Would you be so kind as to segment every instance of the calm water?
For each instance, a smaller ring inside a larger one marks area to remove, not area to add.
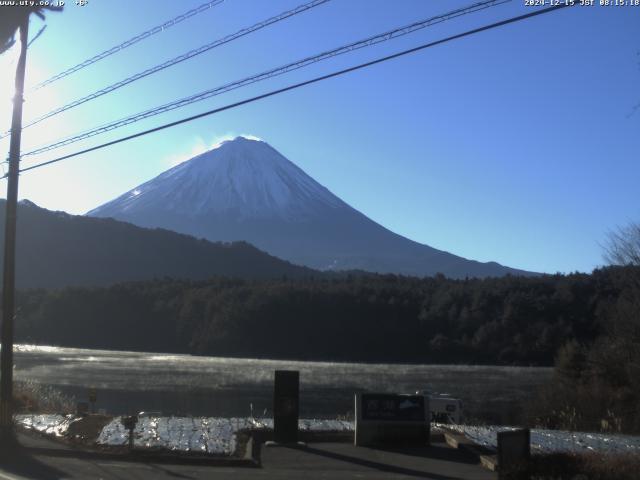
[[[81,401],[87,401],[88,388],[93,387],[97,390],[97,407],[115,413],[144,410],[166,413],[217,416],[247,416],[253,411],[254,415],[271,414],[273,371],[279,369],[300,370],[301,415],[307,417],[334,417],[347,414],[353,409],[353,393],[363,391],[394,392],[405,393],[425,389],[449,393],[463,399],[468,415],[490,421],[507,422],[517,415],[522,402],[551,377],[550,368],[443,365],[402,365],[312,362],[207,357],[21,345],[15,347],[15,378],[53,386]]]

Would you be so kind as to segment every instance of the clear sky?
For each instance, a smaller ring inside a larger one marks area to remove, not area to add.
[[[338,196],[383,226],[412,239],[474,260],[499,262],[512,267],[545,272],[589,271],[602,264],[602,246],[608,230],[640,217],[640,112],[630,115],[640,99],[640,6],[595,6],[566,9],[436,47],[415,54],[31,172],[21,175],[20,196],[50,209],[82,214],[229,136],[249,133],[265,140]],[[392,0],[333,0],[328,3],[216,49],[25,130],[23,151],[136,112],[470,3],[460,1]],[[303,3],[304,0],[230,0],[52,85],[26,96],[25,121],[165,60]],[[28,50],[27,85],[32,85],[204,2],[200,0],[89,0],[84,8],[69,0],[63,14],[49,14],[46,29]],[[388,42],[351,53],[181,109],[24,161],[25,166],[296,82],[531,10],[522,0],[515,1],[434,26]],[[17,48],[0,56],[0,128],[9,128],[13,75]],[[35,18],[31,24],[32,37],[44,23]],[[8,139],[2,139],[0,150],[8,152]]]

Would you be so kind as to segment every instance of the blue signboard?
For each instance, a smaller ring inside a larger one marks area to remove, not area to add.
[[[360,398],[361,404],[362,420],[369,421],[399,421],[426,422],[424,397],[420,395],[369,394],[362,394]]]

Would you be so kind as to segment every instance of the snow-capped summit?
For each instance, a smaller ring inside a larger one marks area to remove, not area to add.
[[[146,227],[160,227],[215,241],[244,240],[280,258],[319,269],[356,269],[417,275],[430,275],[440,272],[453,277],[500,275],[507,273],[522,273],[491,262],[483,263],[468,260],[412,241],[394,233],[374,222],[345,203],[265,142],[253,138],[238,137],[220,144],[208,151],[174,167],[111,201],[89,212],[90,216],[115,218]]]
[[[232,140],[224,141],[212,149],[170,169],[157,177],[139,186],[88,214],[99,216],[114,216],[123,211],[129,214],[160,206],[177,214],[192,216],[226,214],[231,214],[240,219],[277,217],[291,219],[299,219],[319,208],[342,206],[341,201],[265,142],[240,136]]]

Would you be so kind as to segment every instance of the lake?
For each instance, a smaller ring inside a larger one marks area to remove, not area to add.
[[[114,414],[142,411],[155,411],[167,415],[217,416],[222,417],[271,415],[273,374],[278,369],[300,370],[300,413],[302,417],[335,418],[353,413],[353,393],[365,391],[409,393],[426,389],[459,397],[463,400],[467,416],[486,422],[509,423],[517,420],[523,402],[552,377],[552,368],[528,367],[339,363],[210,357],[138,352],[95,350],[47,346],[15,345],[15,380],[26,380],[54,387],[79,401],[87,401],[89,387],[97,390],[97,407]]]

